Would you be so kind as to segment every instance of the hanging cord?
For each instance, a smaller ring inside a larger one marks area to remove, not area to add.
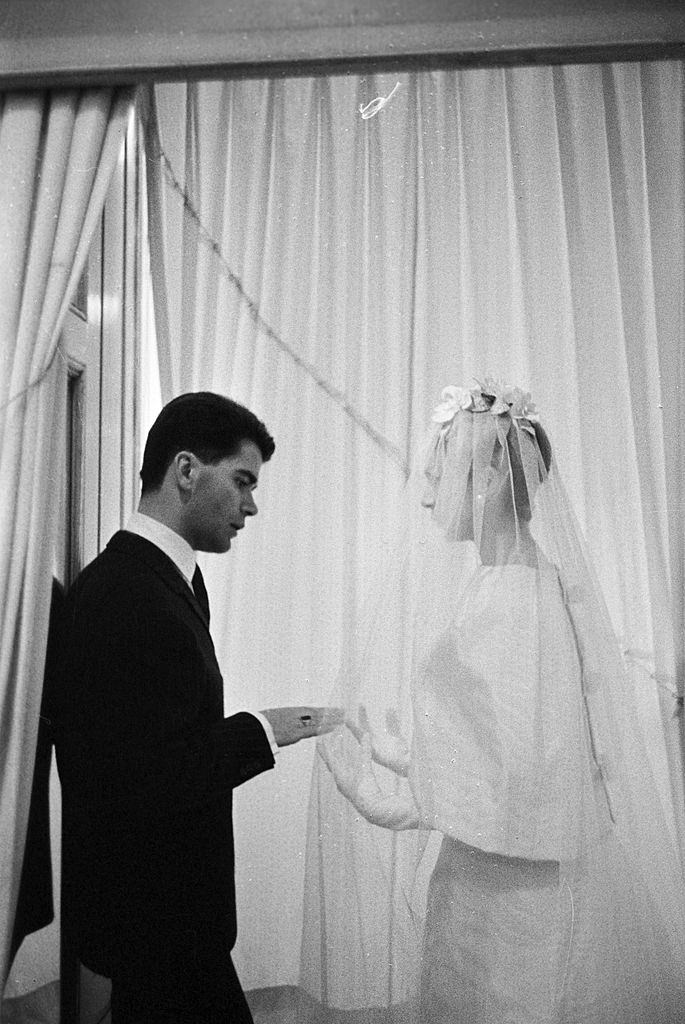
[[[675,703],[674,718],[682,715],[685,701],[684,697],[675,690],[672,685],[662,680],[656,672],[649,669],[652,662],[651,654],[633,648],[623,647],[622,652],[625,660],[631,663],[641,670],[656,686],[668,693]]]
[[[68,369],[69,363],[58,343],[44,368],[20,390],[9,397],[5,402],[0,405],[0,412],[3,412],[16,401],[27,395],[29,392],[42,383],[51,371],[56,359],[59,357]]]
[[[174,191],[181,197],[185,211],[197,225],[200,235],[217,258],[223,274],[239,294],[246,307],[251,319],[268,338],[313,380],[315,384],[345,412],[362,431],[400,468],[406,480],[410,473],[408,457],[398,447],[374,427],[357,409],[343,391],[321,376],[315,367],[305,359],[282,338],[277,333],[263,317],[256,303],[247,292],[242,282],[229,265],[219,244],[205,227],[190,197],[178,180],[168,157],[157,141],[155,147],[157,157],[161,160],[165,175]]]

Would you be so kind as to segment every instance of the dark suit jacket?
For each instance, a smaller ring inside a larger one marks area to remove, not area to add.
[[[223,682],[203,611],[173,563],[150,542],[122,530],[113,537],[105,551],[83,570],[68,594],[63,621],[58,678],[50,705],[63,798],[63,923],[81,961],[99,973],[110,977],[141,924],[157,923],[161,944],[172,934],[216,934],[230,949],[235,939],[234,855],[231,811],[232,789],[275,764],[265,732],[255,717],[245,713],[223,718]]]
[[[48,925],[54,918],[50,837],[50,775],[52,756],[52,734],[48,706],[55,669],[59,631],[59,623],[65,596],[64,589],[57,580],[53,580],[50,616],[39,723],[27,830],[19,892],[10,952],[11,959],[15,956],[24,938],[28,935]]]

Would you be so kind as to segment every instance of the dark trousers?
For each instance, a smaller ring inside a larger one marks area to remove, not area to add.
[[[253,1019],[230,956],[230,948],[220,929],[193,930],[144,925],[131,938],[112,973],[112,1024],[253,1024]]]

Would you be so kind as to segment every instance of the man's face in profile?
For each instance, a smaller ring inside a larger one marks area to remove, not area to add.
[[[246,517],[255,515],[258,511],[253,494],[256,487],[263,460],[259,448],[251,441],[243,441],[237,453],[216,463],[202,463],[199,471],[195,488],[186,511],[187,522],[192,533],[192,546],[197,550],[219,553],[228,551],[233,539],[244,525]]]

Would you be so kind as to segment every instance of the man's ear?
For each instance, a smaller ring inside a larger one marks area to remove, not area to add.
[[[191,497],[194,491],[196,485],[200,463],[197,457],[191,451],[181,450],[174,456],[173,463],[175,481],[181,495],[187,498]]]

